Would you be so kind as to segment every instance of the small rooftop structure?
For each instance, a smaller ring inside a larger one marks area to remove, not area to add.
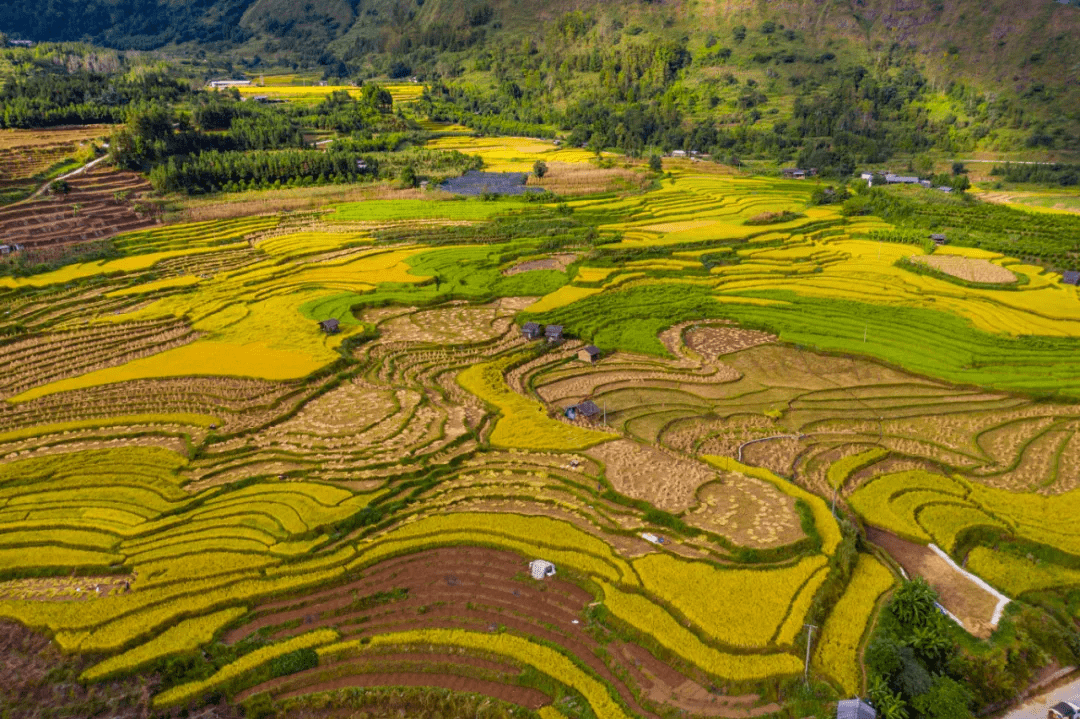
[[[935,189],[937,189],[942,192],[947,193],[951,193],[953,192],[953,188],[949,186],[940,186]]]
[[[538,339],[542,336],[544,331],[542,326],[535,322],[528,322],[523,325],[521,330],[524,337],[529,340],[533,340]]]
[[[563,326],[559,325],[548,325],[545,329],[545,335],[549,343],[553,343],[561,341],[563,338]]]
[[[876,719],[877,715],[873,707],[859,699],[853,699],[838,701],[836,719]]]
[[[933,186],[932,182],[928,180],[920,180],[919,183],[922,187],[929,189]]]
[[[1062,282],[1065,284],[1076,286],[1080,285],[1080,272],[1076,271],[1064,271],[1062,278]]]
[[[934,233],[936,234],[931,234],[930,239],[935,245],[940,246],[947,244],[947,235],[939,233]]]
[[[687,152],[684,150],[675,150],[671,152],[671,157],[676,158],[683,158],[687,157]]]
[[[784,178],[789,179],[806,179],[807,173],[805,170],[797,168],[783,168],[781,171]]]
[[[10,246],[6,244],[2,244],[0,247],[0,255],[5,255],[9,254],[12,250]]]
[[[914,176],[902,176],[889,173],[885,175],[886,184],[919,184],[919,178]]]
[[[34,46],[34,42],[30,40],[10,40],[7,42],[11,45],[25,47],[29,48]]]
[[[565,411],[565,416],[572,420],[582,419],[587,420],[593,420],[602,414],[601,409],[591,400],[586,400],[578,404],[570,407]]]
[[[530,573],[533,579],[539,580],[556,575],[556,568],[554,564],[545,560],[537,559],[529,563]]]
[[[365,172],[368,168],[366,161],[362,160],[356,160],[356,168],[358,171]]]
[[[340,325],[339,320],[332,318],[318,322],[319,326],[322,331],[328,334],[337,334],[340,330]]]
[[[595,345],[588,345],[578,352],[577,356],[580,360],[591,363],[598,361],[601,355],[601,351]]]

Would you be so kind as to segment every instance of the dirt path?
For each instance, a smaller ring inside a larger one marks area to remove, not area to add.
[[[902,566],[909,576],[921,576],[938,592],[940,603],[961,622],[966,630],[980,638],[988,638],[993,630],[992,621],[998,600],[991,594],[957,571],[941,557],[925,546],[901,539],[887,532],[868,526],[867,535],[870,540],[884,549]]]

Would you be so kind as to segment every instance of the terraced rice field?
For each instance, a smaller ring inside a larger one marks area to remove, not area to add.
[[[140,212],[136,206],[143,194],[150,190],[149,182],[136,174],[100,166],[68,180],[70,191],[62,195],[44,195],[17,204],[0,207],[0,235],[6,244],[19,244],[41,259],[50,259],[50,251],[64,246],[109,238],[119,233],[155,225],[157,221],[148,208]]]
[[[0,132],[0,201],[9,202],[32,193],[48,178],[66,170],[74,170],[79,164],[75,159],[76,155],[91,142],[100,141],[112,131],[108,126],[76,126],[45,131],[37,130],[32,131],[7,129]]]
[[[996,256],[992,265],[1025,279],[1009,289],[970,288],[896,265],[918,248],[870,239],[884,222],[808,206],[809,185],[701,172],[687,163],[652,191],[572,200],[564,209],[514,201],[371,201],[320,215],[276,215],[133,229],[112,241],[121,257],[0,281],[0,333],[0,617],[46,634],[65,652],[93,657],[81,680],[100,683],[153,672],[155,708],[191,711],[211,695],[283,712],[355,710],[389,695],[452,703],[478,693],[507,716],[746,717],[786,712],[806,655],[805,623],[817,625],[809,671],[838,697],[864,691],[860,648],[895,575],[854,541],[857,523],[874,527],[866,537],[902,559],[932,543],[1001,590],[1024,599],[1075,587],[1080,536],[1043,520],[1076,512],[1080,447],[1080,296],[1055,275]],[[453,137],[439,140],[515,165],[569,151],[532,141]],[[942,601],[955,615],[985,620],[985,596],[958,591],[951,570],[941,570]],[[523,337],[527,320],[564,328],[558,342]],[[751,216],[789,210],[804,216],[782,225],[745,225]],[[534,558],[554,562],[555,577],[531,579]],[[578,359],[586,343],[602,350],[597,362]],[[566,417],[588,399],[601,413]],[[339,331],[325,334],[317,323],[331,318]]]

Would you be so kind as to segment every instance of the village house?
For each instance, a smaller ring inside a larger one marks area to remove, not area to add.
[[[602,415],[601,409],[591,400],[586,400],[578,404],[571,406],[565,411],[565,415],[568,419],[575,420],[579,419],[592,422]]]
[[[331,318],[318,322],[319,326],[322,331],[328,334],[337,334],[340,330],[340,325],[339,320]]]
[[[930,236],[931,241],[937,246],[942,246],[947,244],[947,238],[945,234],[935,233]]]
[[[548,325],[544,332],[548,343],[557,343],[563,341],[563,326],[559,325]]]
[[[873,707],[860,699],[851,699],[838,702],[836,715],[837,719],[876,719],[877,715]]]
[[[686,158],[688,153],[684,150],[675,150],[671,152],[671,157],[676,158]]]
[[[597,347],[593,345],[588,345],[579,351],[577,355],[578,359],[590,363],[595,363],[600,359],[601,353]]]
[[[1080,272],[1076,271],[1064,271],[1062,278],[1062,282],[1065,284],[1076,286],[1080,285]]]
[[[920,181],[918,177],[912,176],[902,176],[889,173],[885,175],[886,184],[919,184]]]
[[[215,89],[234,87],[243,87],[252,85],[252,81],[245,79],[227,79],[223,80],[214,80],[209,83],[208,87]]]
[[[805,179],[807,175],[806,171],[798,168],[783,168],[781,171],[784,178],[787,179],[795,179],[800,180]]]
[[[521,327],[522,335],[528,340],[535,340],[540,338],[543,334],[543,327],[535,322],[527,322]]]
[[[556,575],[556,568],[554,564],[548,561],[540,559],[537,559],[530,562],[529,566],[530,574],[533,579],[539,580]]]

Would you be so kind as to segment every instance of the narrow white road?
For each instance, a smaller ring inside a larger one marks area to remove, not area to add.
[[[1075,703],[1080,703],[1077,699],[1080,695],[1080,677],[1047,693],[1032,698],[1005,714],[1002,719],[1046,719],[1049,708],[1058,702],[1071,700]]]

